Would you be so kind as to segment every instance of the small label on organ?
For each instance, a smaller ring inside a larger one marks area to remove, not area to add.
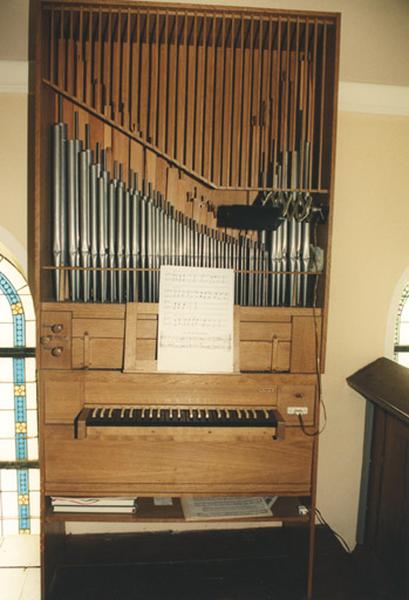
[[[308,407],[290,406],[287,409],[287,414],[290,415],[308,415]]]

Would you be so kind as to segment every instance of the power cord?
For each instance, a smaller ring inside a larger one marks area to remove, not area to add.
[[[344,549],[348,554],[352,554],[352,551],[350,547],[344,538],[337,532],[332,528],[324,518],[321,512],[318,508],[315,508],[315,509],[314,513],[318,520],[320,524],[326,527],[338,540]]]
[[[319,341],[320,337],[319,333],[318,316],[316,311],[317,305],[319,274],[315,254],[313,254],[313,261],[315,269],[317,272],[314,285],[312,306],[314,327],[315,347],[315,368],[317,381],[316,388],[316,398],[321,406],[322,407],[323,421],[322,427],[312,432],[307,429],[302,415],[298,413],[298,419],[302,432],[309,437],[317,437],[325,430],[327,423],[327,410],[322,395],[322,387],[320,361],[320,346]],[[317,247],[317,235],[318,225],[316,221],[314,225],[314,246]]]

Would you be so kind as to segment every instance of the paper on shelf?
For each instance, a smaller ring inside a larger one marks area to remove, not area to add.
[[[186,520],[205,519],[240,518],[263,517],[272,517],[272,512],[263,497],[213,497],[185,497],[181,498],[181,502],[184,514]]]

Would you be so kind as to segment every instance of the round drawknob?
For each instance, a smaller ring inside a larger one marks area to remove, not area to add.
[[[60,333],[63,329],[63,324],[59,323],[55,324],[54,323],[51,327],[52,332],[56,334]]]
[[[296,392],[298,393],[295,393],[295,397],[298,398],[303,398],[304,396],[304,394],[300,392]]]
[[[49,336],[41,336],[40,338],[40,342],[42,345],[46,345],[50,343],[51,339],[51,337]]]
[[[63,349],[62,347],[56,347],[51,350],[51,352],[52,356],[56,357],[60,357],[62,355]]]

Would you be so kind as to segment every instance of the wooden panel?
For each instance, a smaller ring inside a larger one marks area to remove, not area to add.
[[[270,342],[240,342],[240,367],[242,371],[289,371],[290,365],[290,354],[291,344],[276,338]]]
[[[125,376],[118,373],[101,373],[99,378],[89,377],[89,372],[85,380],[85,403],[90,405],[117,404],[146,405],[148,399],[150,404],[198,405],[231,406],[239,405],[260,406],[276,406],[276,382],[269,377],[246,375],[231,375],[225,376],[168,374],[162,373],[147,373],[131,376]]]
[[[291,323],[261,322],[244,322],[242,321],[240,325],[240,341],[271,341],[274,336],[278,337],[281,340],[291,341]]]
[[[317,342],[319,343],[321,332],[321,319],[312,317],[303,317],[295,316],[292,321],[292,336],[293,340],[291,354],[291,372],[306,373],[311,373],[316,372],[317,368],[316,360],[317,352]]]
[[[215,484],[230,491],[234,489],[239,492],[248,485],[261,484],[273,492],[276,487],[295,484],[309,491],[312,460],[312,440],[297,429],[290,430],[285,439],[249,443],[205,442],[139,442],[126,442],[88,439],[80,440],[69,439],[69,429],[62,435],[62,429],[49,426],[45,434],[46,461],[45,469],[47,482],[80,483],[92,485],[102,482],[115,484],[127,482],[130,491],[140,484],[149,484],[160,489],[163,484],[173,487],[176,496],[180,485],[190,484],[210,491]],[[129,456],[136,456],[137,460],[129,460]]]
[[[82,407],[82,401],[83,397],[81,380],[76,379],[72,377],[68,380],[54,375],[50,377],[43,377],[40,388],[41,397],[45,400],[45,423],[49,424],[56,423],[68,423],[72,425],[75,419]]]
[[[74,318],[72,322],[72,333],[73,337],[82,337],[86,331],[93,338],[124,338],[124,320],[115,319],[85,318]]]
[[[77,369],[89,368],[92,369],[122,369],[123,365],[123,338],[120,339],[99,337],[95,338],[85,336],[81,338],[74,338],[72,346],[72,368]]]
[[[315,386],[311,385],[278,385],[277,407],[285,422],[287,423],[299,425],[299,420],[297,414],[291,414],[292,411],[299,409],[308,410],[307,414],[303,413],[303,422],[307,425],[313,425],[315,413]]]

